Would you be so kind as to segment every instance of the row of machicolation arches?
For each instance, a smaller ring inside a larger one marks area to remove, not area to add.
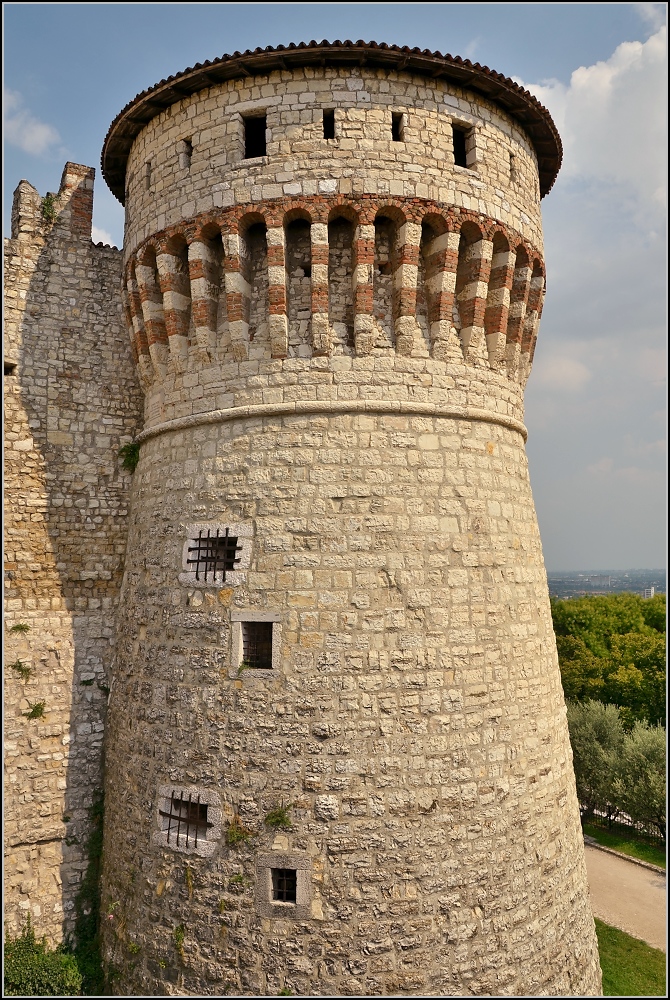
[[[177,227],[145,242],[127,263],[125,286],[126,316],[141,369],[150,381],[171,364],[184,367],[191,355],[200,362],[341,355],[432,357],[444,361],[488,366],[505,372],[510,379],[524,382],[531,363],[544,294],[544,269],[539,254],[500,224],[471,213],[439,210],[414,204],[341,202],[336,205],[283,202],[249,210],[238,208]]]

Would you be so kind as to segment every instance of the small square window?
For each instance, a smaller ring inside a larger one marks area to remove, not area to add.
[[[335,113],[334,109],[325,109],[323,112],[323,138],[329,140],[335,139]]]
[[[242,629],[242,666],[255,669],[272,669],[272,640],[273,622],[247,621],[241,623]]]
[[[215,851],[217,841],[221,835],[222,810],[218,794],[205,788],[191,787],[160,786],[157,812],[158,830],[153,836],[153,842],[160,845],[182,853],[194,853],[204,857],[209,856]]]
[[[200,588],[208,588],[226,585],[238,585],[246,581],[246,572],[250,566],[253,529],[251,524],[240,522],[225,524],[209,524],[203,523],[188,525],[186,530],[188,534],[182,550],[182,573],[178,574],[180,583]]]
[[[230,533],[227,526],[222,535],[217,528],[213,534],[208,528],[206,532],[200,531],[197,537],[189,547],[188,552],[187,565],[194,568],[196,581],[214,579],[217,574],[221,574],[221,582],[225,582],[227,572],[233,572],[240,560],[239,553],[242,547],[238,542],[238,538]]]
[[[279,670],[280,665],[281,627],[281,613],[276,611],[235,610],[231,612],[232,635],[231,664],[231,676],[244,676],[255,671]]]
[[[257,855],[257,875],[255,897],[256,910],[261,916],[272,918],[309,919],[311,912],[312,888],[312,859],[301,851],[273,851]]]
[[[267,122],[266,115],[261,116],[245,117],[243,120],[244,126],[245,158],[254,158],[266,155],[266,132]]]
[[[273,900],[286,903],[297,903],[297,870],[286,868],[272,868],[272,896]]]
[[[192,793],[179,792],[171,794],[167,811],[163,809],[158,811],[163,818],[163,827],[166,832],[166,843],[182,844],[186,847],[192,846],[197,847],[199,836],[201,842],[207,839],[207,830],[212,824],[207,820],[208,804],[201,803],[199,795],[194,798]]]

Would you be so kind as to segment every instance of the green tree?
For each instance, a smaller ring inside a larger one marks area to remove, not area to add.
[[[651,724],[664,723],[666,667],[665,638],[665,594],[646,601],[634,594],[614,594],[552,602],[552,612],[564,692],[567,699],[582,702],[594,699],[619,706],[625,729],[631,730],[636,720],[645,720]]]
[[[653,598],[642,601],[642,613],[646,625],[661,633],[666,633],[666,594],[657,594]]]
[[[578,797],[583,815],[591,815],[596,808],[604,809],[610,817],[616,814],[615,797],[612,783],[615,772],[615,762],[622,751],[625,735],[618,710],[612,705],[605,705],[598,701],[587,701],[583,703],[567,703],[567,716]]]
[[[566,699],[573,701],[602,700],[602,692],[604,684],[603,673],[604,661],[592,653],[582,638],[571,635],[557,635],[557,644],[562,683]]]
[[[655,826],[664,840],[666,835],[666,733],[660,726],[650,726],[644,722],[636,722],[631,733],[626,736],[614,767],[612,790],[615,801],[620,811],[627,813],[634,820]]]
[[[620,706],[624,723],[627,729],[631,728],[635,720],[647,720],[651,725],[661,724],[665,720],[666,708],[666,660],[665,635],[655,632],[649,634],[633,633],[612,636],[610,654],[605,665],[602,700]]]

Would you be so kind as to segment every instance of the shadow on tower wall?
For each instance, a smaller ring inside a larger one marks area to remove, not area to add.
[[[14,194],[11,240],[6,241],[5,352],[5,497],[6,609],[5,728],[7,740],[5,818],[6,843],[5,910],[7,933],[17,934],[29,913],[37,933],[55,943],[74,933],[77,907],[80,920],[91,906],[79,891],[87,870],[92,808],[101,794],[104,761],[103,744],[106,708],[115,648],[115,613],[123,572],[130,477],[120,466],[118,448],[134,436],[140,417],[140,394],[120,307],[121,251],[91,242],[94,169],[67,162],[58,194],[41,196],[24,180]]]

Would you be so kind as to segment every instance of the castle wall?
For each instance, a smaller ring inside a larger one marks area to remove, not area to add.
[[[104,926],[108,960],[121,972],[118,989],[127,994],[272,995],[287,987],[296,995],[592,995],[597,977],[597,953],[585,887],[578,808],[540,544],[521,433],[495,424],[409,414],[331,413],[326,399],[312,414],[232,420],[159,434],[146,440],[135,476],[123,606],[125,621],[110,708],[109,773],[124,776],[108,783],[105,910],[113,916]],[[250,566],[242,579],[201,588],[182,581],[183,546],[192,522],[252,525]],[[198,796],[214,791],[222,819],[206,855],[156,842],[167,806],[165,787]],[[311,879],[306,909],[299,914],[267,912],[258,888],[272,857],[307,866]],[[240,670],[234,640],[235,619],[272,614],[280,625],[278,660],[272,670]],[[280,803],[291,804],[292,830],[273,830],[264,820]],[[368,371],[368,384],[389,390],[382,364]],[[237,843],[225,839],[230,825],[240,824],[251,836]],[[418,363],[406,362],[405,378],[410,384]]]
[[[127,162],[124,308],[146,401],[119,615],[123,625],[110,701],[103,905],[105,954],[124,994],[363,995],[598,995],[600,980],[566,722],[541,549],[524,452],[523,389],[531,367],[544,290],[537,160],[521,128],[489,102],[440,81],[361,67],[348,73],[327,66],[219,84],[161,110],[135,137]],[[244,115],[267,114],[267,155],[244,159]],[[467,166],[456,164],[451,126],[463,125]],[[323,135],[323,111],[335,107],[335,139]],[[122,158],[113,128],[109,148],[117,178]],[[150,97],[133,107],[139,118],[151,114]]]
[[[6,588],[4,699],[5,741],[5,915],[8,932],[17,933],[30,913],[37,933],[57,942],[73,928],[75,897],[87,864],[88,810],[102,786],[102,746],[108,687],[116,640],[115,612],[125,553],[129,474],[121,469],[117,449],[135,435],[141,402],[120,306],[121,252],[90,242],[94,170],[68,162],[58,192],[44,203],[34,188],[23,180],[15,193],[11,240],[5,242],[5,520]],[[43,701],[44,715],[29,720],[25,715]],[[19,662],[31,672],[27,679],[10,665]],[[30,626],[27,632],[11,631],[18,624]]]

